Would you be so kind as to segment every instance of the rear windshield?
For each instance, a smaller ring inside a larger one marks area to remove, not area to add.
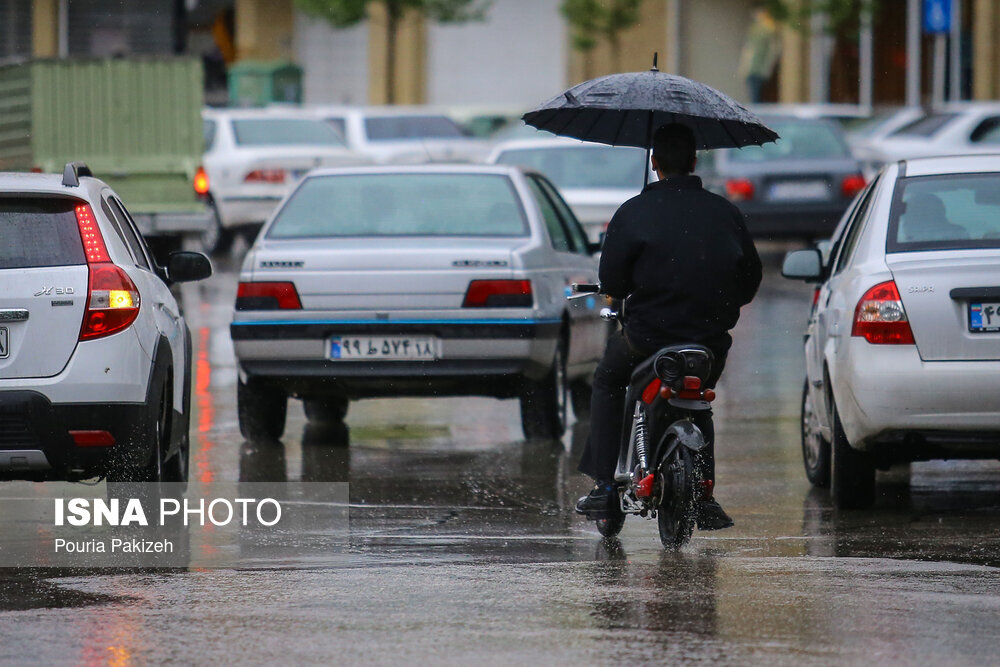
[[[956,113],[936,113],[927,115],[904,126],[889,135],[892,136],[928,138],[931,137],[957,117]]]
[[[764,122],[781,136],[777,142],[730,150],[727,157],[732,161],[742,163],[784,160],[805,160],[821,158],[836,158],[849,157],[849,151],[839,129],[830,122],[819,120],[798,119],[770,120]]]
[[[506,176],[490,174],[422,174],[363,174],[332,176],[317,176],[306,179],[282,207],[268,233],[268,238],[294,238],[364,236],[527,236],[528,230],[522,209],[512,184]]]
[[[461,138],[467,136],[459,125],[449,118],[444,116],[420,115],[400,116],[370,117],[365,120],[366,135],[370,141],[389,141],[446,138]]]
[[[321,120],[270,118],[266,119],[240,119],[232,121],[236,144],[246,146],[273,145],[328,145],[343,146],[344,141],[334,128]]]
[[[86,260],[74,209],[75,201],[55,198],[0,198],[0,269],[61,266],[85,264]]]
[[[643,182],[643,172],[646,161],[645,151],[637,148],[600,146],[572,146],[568,147],[547,147],[527,149],[513,149],[502,152],[497,161],[502,164],[511,164],[531,168],[544,174],[559,188],[608,188],[640,190]]]
[[[887,252],[896,252],[959,249],[1000,248],[1000,174],[964,174],[960,175],[914,177],[900,180],[896,187],[888,233]]]

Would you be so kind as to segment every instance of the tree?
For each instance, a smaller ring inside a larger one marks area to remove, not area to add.
[[[881,0],[763,0],[762,4],[776,21],[804,29],[809,29],[811,16],[819,14],[826,18],[825,24],[827,32],[836,33],[846,25],[858,25],[864,18],[873,16]]]
[[[616,72],[620,70],[620,41],[621,33],[639,22],[643,0],[563,0],[560,8],[570,27],[573,46],[584,54],[586,75],[590,76],[589,56],[598,43],[598,39],[604,39],[610,47],[612,68]]]
[[[414,11],[425,17],[443,23],[460,23],[484,18],[492,0],[294,0],[295,5],[305,13],[324,19],[334,27],[339,28],[349,27],[357,24],[368,17],[369,5],[377,2],[384,6],[387,19],[386,64],[386,101],[390,104],[395,103],[396,73],[396,43],[400,26],[407,11]]]

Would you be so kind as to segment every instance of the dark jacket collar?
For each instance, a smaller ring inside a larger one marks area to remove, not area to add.
[[[693,175],[685,175],[683,176],[671,176],[649,184],[645,186],[642,192],[662,190],[666,191],[675,190],[681,190],[702,189],[702,181],[699,176]]]

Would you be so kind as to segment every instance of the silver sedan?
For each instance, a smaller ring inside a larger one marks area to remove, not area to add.
[[[554,187],[542,175],[507,166],[429,166],[313,170],[297,187],[262,230],[243,263],[231,330],[239,368],[238,399],[241,431],[248,438],[279,437],[283,431],[288,395],[303,399],[307,417],[318,421],[343,419],[349,400],[380,396],[429,395],[479,395],[520,399],[523,429],[527,437],[559,438],[566,429],[568,398],[579,412],[589,407],[589,380],[606,343],[607,325],[600,319],[598,298],[566,301],[573,282],[597,282],[596,249]]]

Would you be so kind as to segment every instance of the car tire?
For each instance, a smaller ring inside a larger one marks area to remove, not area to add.
[[[875,499],[875,467],[870,454],[853,449],[846,436],[835,403],[833,409],[833,422],[834,426],[832,447],[831,486],[834,507],[838,509],[863,509],[871,506]]]
[[[200,236],[200,241],[203,252],[210,255],[222,254],[226,252],[231,248],[235,235],[232,230],[224,228],[219,214],[214,202],[210,200],[208,206],[210,212],[209,225]]]
[[[130,457],[116,461],[106,476],[108,483],[156,483],[164,481],[164,456],[169,447],[170,438],[172,382],[169,373],[155,400],[150,403],[157,405],[157,411],[149,425],[140,429],[141,437],[150,439],[152,452],[148,460],[142,461]]]
[[[803,459],[806,475],[811,484],[817,487],[825,488],[830,486],[831,447],[830,442],[823,438],[819,428],[819,424],[809,391],[809,382],[807,378],[804,384],[802,397],[801,412],[801,440]]]
[[[287,414],[287,406],[288,398],[284,391],[277,387],[255,378],[249,378],[247,382],[239,381],[237,387],[238,418],[240,431],[245,439],[252,441],[279,439],[284,432]]]
[[[545,377],[538,381],[528,381],[520,396],[520,412],[523,433],[528,440],[536,439],[559,440],[566,430],[567,422],[568,396],[569,392],[566,374],[565,355],[566,344],[561,339],[556,347],[552,365]]]
[[[335,424],[343,421],[348,413],[349,401],[346,397],[325,397],[314,399],[304,399],[303,404],[304,412],[309,422],[319,424]]]
[[[570,393],[571,403],[575,417],[579,420],[588,419],[591,411],[592,385],[585,380],[578,380],[570,384]]]

